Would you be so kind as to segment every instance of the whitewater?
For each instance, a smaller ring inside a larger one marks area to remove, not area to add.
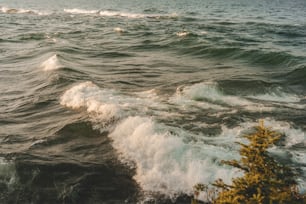
[[[90,1],[52,2],[31,0],[26,3],[5,0],[0,3],[0,187],[0,203],[190,203],[194,185],[198,183],[208,184],[220,178],[229,184],[234,177],[241,176],[241,172],[234,168],[221,164],[222,160],[240,159],[238,142],[246,142],[241,136],[247,133],[263,118],[265,125],[284,135],[280,143],[270,149],[270,153],[280,162],[292,167],[297,173],[298,189],[303,193],[306,189],[306,122],[306,86],[305,82],[306,70],[306,27],[305,2],[301,0],[264,2],[240,1],[162,1],[150,2],[134,0],[123,3],[119,1]],[[200,195],[202,200],[206,199],[205,195]]]

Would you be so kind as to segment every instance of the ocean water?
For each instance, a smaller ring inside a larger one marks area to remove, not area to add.
[[[54,1],[38,0],[0,0],[0,203],[189,203],[193,185],[200,182],[209,183],[221,177],[226,183],[241,173],[235,169],[220,164],[220,160],[239,159],[237,141],[244,142],[240,136],[257,124],[259,119],[264,119],[265,125],[285,135],[284,141],[271,149],[271,153],[282,162],[297,170],[300,191],[305,193],[306,187],[306,28],[306,1],[258,0],[188,0],[151,1],[145,0],[89,0]]]

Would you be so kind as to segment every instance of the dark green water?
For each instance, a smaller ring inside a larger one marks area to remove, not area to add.
[[[306,164],[305,137],[306,125],[306,2],[302,0],[287,1],[277,0],[241,1],[201,0],[156,1],[140,0],[118,1],[60,1],[30,0],[25,2],[4,0],[0,2],[0,203],[163,203],[172,202],[191,203],[184,196],[192,195],[192,186],[199,182],[209,183],[220,177],[228,182],[240,172],[220,164],[220,160],[239,158],[237,141],[243,140],[238,136],[258,123],[258,119],[264,119],[266,125],[286,135],[282,143],[270,150],[277,158],[300,172],[298,178],[300,191],[305,192]]]

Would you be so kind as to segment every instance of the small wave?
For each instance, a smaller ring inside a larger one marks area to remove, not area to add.
[[[169,18],[177,18],[177,14],[151,14],[133,13],[119,11],[105,10],[90,10],[78,9],[74,8],[76,9],[64,9],[64,12],[74,14],[93,15],[97,15],[105,17],[117,17],[136,18],[154,18],[158,19]]]
[[[227,95],[221,90],[216,82],[205,82],[183,87],[179,87],[175,95],[169,99],[171,103],[186,105],[195,105],[207,109],[214,109],[218,110],[223,111],[236,107],[251,112],[272,112],[275,108],[275,104],[279,104],[286,107],[291,108],[296,108],[303,109],[305,106],[301,104],[297,104],[303,99],[295,94],[290,94],[285,92],[280,88],[275,88],[267,90],[267,92],[262,94],[258,93],[253,95],[236,96],[232,95]]]
[[[182,32],[178,32],[175,34],[179,37],[185,37],[189,35],[190,33],[186,31],[180,31]]]
[[[105,10],[93,10],[75,9],[64,9],[65,12],[73,14],[94,14],[107,17],[116,17],[116,16],[120,17],[137,18],[142,18],[146,16],[147,15],[141,14],[129,13],[113,11]]]
[[[270,93],[266,93],[266,94],[250,96],[249,98],[260,99],[258,100],[269,101],[278,102],[285,103],[283,102],[289,103],[293,103],[300,102],[301,99],[297,96],[293,94],[290,94],[282,92],[272,92]]]
[[[273,66],[281,66],[279,65],[286,66],[291,66],[296,64],[300,59],[300,57],[292,55],[291,53],[284,51],[273,51],[253,50],[248,50],[250,51],[242,50],[236,50],[238,51],[234,57],[245,59],[246,59],[254,64],[266,65]]]
[[[53,56],[49,58],[41,64],[41,68],[42,66],[45,71],[49,71],[58,69],[62,67],[60,63],[56,54],[54,55]]]
[[[101,130],[109,125],[115,120],[119,119],[121,115],[121,110],[119,104],[117,104],[116,99],[113,92],[108,90],[103,90],[91,82],[85,82],[72,87],[66,91],[61,98],[60,104],[74,109],[85,108],[89,114],[91,112],[91,117],[96,123],[100,122]]]
[[[155,114],[165,110],[165,105],[161,104],[159,99],[153,91],[142,92],[138,92],[133,96],[128,96],[122,95],[112,90],[106,89],[102,89],[93,83],[88,81],[76,85],[67,90],[62,96],[60,100],[61,105],[74,109],[85,108],[89,114],[93,121],[103,121],[99,123],[103,125],[97,124],[98,130],[100,125],[103,130],[104,120],[108,124],[109,122],[113,122],[123,117],[127,114],[133,114],[138,113],[147,114],[145,113],[153,114],[153,109]]]
[[[295,85],[298,84],[303,85],[301,86],[306,87],[306,83],[305,79],[306,75],[306,65],[304,64],[297,67],[297,68],[292,71],[281,76],[282,77],[288,80],[288,82]]]
[[[110,121],[112,126],[109,136],[113,142],[112,144],[119,154],[119,158],[122,162],[135,167],[136,171],[134,178],[146,193],[160,193],[173,198],[181,193],[186,194],[191,194],[193,185],[197,183],[209,183],[219,178],[224,179],[226,183],[230,183],[232,177],[237,176],[238,172],[234,169],[220,166],[219,161],[223,159],[227,160],[239,158],[238,152],[239,146],[234,142],[244,142],[242,138],[236,137],[243,134],[244,131],[258,124],[254,122],[246,122],[232,128],[229,128],[223,125],[221,133],[214,137],[203,135],[194,135],[178,127],[171,127],[155,122],[152,117],[143,116],[139,116],[140,112],[128,112],[132,108],[139,107],[143,108],[146,103],[143,101],[139,102],[140,98],[130,98],[117,95],[111,90],[102,89],[91,82],[85,82],[74,86],[66,91],[61,98],[60,104],[75,109],[83,108],[91,115],[93,125],[102,131]],[[266,126],[271,127],[275,130],[286,134],[285,145],[277,147],[279,149],[288,149],[295,145],[301,144],[305,145],[305,133],[300,130],[292,128],[289,123],[276,121],[266,118],[265,121]],[[215,83],[201,83],[193,86],[181,88],[177,91],[186,94],[192,98],[202,99],[209,96],[217,100],[224,100],[227,96],[223,95]],[[155,90],[137,93],[142,97],[151,99],[157,96]],[[298,152],[292,159],[298,163],[301,163],[299,155],[304,155],[304,152]],[[202,88],[207,90],[203,97]],[[236,99],[231,104],[239,104]],[[193,140],[187,140],[192,136]]]
[[[232,96],[223,94],[221,90],[218,88],[218,84],[215,82],[204,82],[206,83],[201,83],[195,84],[191,86],[188,86],[181,88],[181,90],[178,94],[179,97],[182,96],[188,99],[194,100],[197,101],[202,101],[213,102],[219,104],[226,104],[232,106],[245,106],[252,105],[253,103],[247,100],[237,96]]]
[[[48,13],[35,10],[21,9],[12,8],[2,7],[0,5],[0,12],[8,14],[30,14],[43,15],[47,15]]]
[[[150,14],[132,13],[125,12],[109,11],[100,11],[97,13],[101,16],[112,17],[119,17],[136,18],[152,18],[161,19],[166,18],[164,19],[171,18],[177,18],[177,14],[169,14],[171,15],[163,14],[165,15],[157,14]]]
[[[92,10],[76,9],[64,9],[64,12],[74,14],[98,14],[99,10]]]
[[[114,31],[118,33],[122,33],[126,31],[125,30],[119,27],[115,27],[117,28],[114,28]]]
[[[110,11],[100,11],[97,13],[101,16],[111,17],[116,16],[120,17],[135,18],[142,18],[147,17],[147,16],[143,14],[131,13],[122,12]]]

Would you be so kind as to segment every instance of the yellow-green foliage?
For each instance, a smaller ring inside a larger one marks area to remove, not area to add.
[[[281,135],[265,127],[261,124],[260,126],[256,127],[255,132],[244,136],[249,142],[248,144],[239,143],[241,146],[240,152],[241,158],[240,160],[223,161],[223,163],[237,168],[243,171],[244,175],[238,178],[234,178],[231,185],[227,185],[220,179],[214,182],[213,185],[219,189],[221,189],[221,191],[215,199],[213,203],[220,204],[271,204],[278,203],[282,204],[293,203],[303,203],[303,199],[299,195],[296,186],[295,175],[291,169],[282,165],[277,162],[268,154],[267,149],[276,143],[280,138]]]

